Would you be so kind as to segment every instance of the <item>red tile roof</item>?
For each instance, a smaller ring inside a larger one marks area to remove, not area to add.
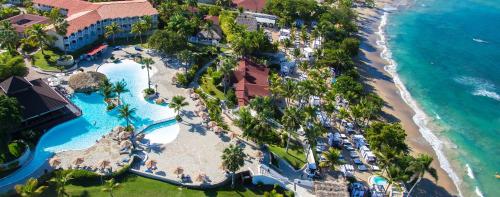
[[[17,33],[23,33],[25,29],[35,24],[45,24],[49,23],[49,19],[47,17],[30,14],[21,14],[19,15],[13,16],[7,19],[6,20],[10,21],[15,29]]]
[[[269,84],[268,80],[269,70],[270,69],[262,65],[257,64],[247,59],[243,59],[238,62],[238,68],[233,73],[235,84],[235,91],[239,106],[247,105],[251,99],[260,96],[269,96]]]
[[[215,25],[219,25],[219,18],[218,16],[208,15],[204,17],[204,20],[211,21],[212,21],[212,24]]]
[[[233,5],[234,3],[237,7],[241,7],[245,9],[246,10],[248,10],[256,12],[261,12],[265,6],[266,2],[266,0],[233,0]]]
[[[146,0],[119,1],[95,3],[79,0],[33,0],[33,4],[40,4],[68,10],[67,20],[69,25],[67,35],[70,35],[100,20],[108,19],[132,17],[138,17],[148,15],[153,15],[158,14],[157,10]]]

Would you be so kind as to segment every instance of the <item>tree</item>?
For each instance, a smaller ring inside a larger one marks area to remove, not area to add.
[[[17,46],[19,42],[19,37],[17,33],[12,25],[9,21],[5,20],[0,22],[0,46],[10,51],[14,51]]]
[[[229,146],[223,150],[222,159],[222,164],[224,168],[225,169],[231,172],[232,182],[231,187],[234,188],[235,180],[235,172],[239,170],[240,168],[244,166],[244,164],[246,156],[241,147],[231,144]]]
[[[141,45],[143,42],[142,38],[142,34],[149,30],[151,27],[151,23],[144,19],[140,19],[140,20],[133,24],[132,24],[131,28],[131,32],[132,34],[136,34],[136,36],[139,36]]]
[[[217,6],[226,7],[230,7],[232,3],[232,1],[230,0],[216,0],[215,3]]]
[[[340,152],[340,151],[332,147],[329,148],[329,149],[321,154],[324,158],[326,160],[321,161],[319,164],[320,167],[324,168],[328,168],[332,170],[335,170],[335,165],[338,165],[342,163],[339,161],[341,153]]]
[[[127,85],[125,81],[123,80],[119,81],[117,81],[113,86],[113,91],[117,94],[119,102],[121,103],[121,99],[120,96],[121,94],[129,91],[126,87]]]
[[[54,39],[52,36],[48,35],[44,29],[46,25],[40,24],[35,24],[24,31],[26,31],[25,33],[27,36],[25,40],[29,43],[31,43],[31,44],[39,47],[41,51],[41,53],[45,55],[43,49],[49,46],[50,46]]]
[[[236,65],[236,60],[232,57],[224,56],[220,56],[224,58],[222,58],[222,62],[220,65],[219,69],[223,75],[224,76],[223,80],[224,94],[226,93],[229,77],[229,76],[232,72],[233,67]]]
[[[110,197],[113,197],[113,191],[121,187],[120,183],[116,183],[114,179],[115,178],[111,178],[110,180],[105,181],[104,188],[102,188],[102,191],[107,192],[109,192]]]
[[[288,152],[289,147],[291,138],[296,132],[300,127],[300,125],[302,118],[302,114],[297,108],[293,107],[288,107],[285,111],[281,121],[285,130],[288,132],[288,136],[286,148],[286,152]]]
[[[378,151],[382,151],[382,147],[385,146],[391,147],[391,148],[399,153],[400,152],[407,153],[409,149],[407,144],[405,142],[406,134],[404,130],[399,123],[391,123],[375,122],[370,125],[370,127],[366,129],[366,137],[372,149]]]
[[[154,49],[158,50],[163,53],[169,54],[173,54],[186,48],[187,47],[186,36],[181,35],[176,33],[176,32],[168,30],[158,30],[153,33],[153,34],[149,39],[148,41],[148,45]]]
[[[56,189],[58,197],[59,196],[69,196],[66,192],[65,187],[68,181],[72,180],[73,178],[73,172],[72,172],[65,174],[64,175],[63,171],[56,171],[55,174],[55,176],[48,181],[54,184],[55,184]]]
[[[0,81],[8,78],[12,76],[18,76],[23,77],[27,75],[29,71],[24,62],[23,57],[18,55],[14,56],[9,53],[4,53],[0,55]]]
[[[193,56],[192,52],[189,50],[185,49],[176,54],[178,58],[182,63],[182,65],[183,65],[185,69],[184,74],[186,74],[188,69],[190,66]]]
[[[8,153],[8,144],[10,140],[10,136],[9,132],[20,124],[22,119],[22,108],[16,99],[4,95],[0,95],[0,153]],[[0,155],[2,157],[6,157],[6,155]]]
[[[177,120],[181,120],[180,113],[180,111],[183,107],[188,105],[189,103],[185,101],[185,97],[178,95],[179,96],[174,96],[169,104],[169,108],[173,108],[176,113],[177,113],[176,118]]]
[[[414,177],[418,177],[416,181],[411,188],[408,193],[408,197],[411,193],[417,184],[422,180],[423,176],[427,173],[431,175],[437,182],[438,178],[438,177],[436,169],[431,166],[433,159],[430,155],[421,154],[411,162],[409,169],[410,171],[414,173]]]
[[[148,89],[151,89],[150,72],[151,68],[152,69],[151,65],[155,63],[152,58],[142,58],[140,61],[141,66],[142,64],[142,69],[146,69],[147,70],[148,82]]]
[[[191,7],[197,7],[198,6],[197,2],[198,4],[197,0],[185,0],[187,5]]]
[[[27,182],[23,185],[16,185],[15,188],[17,194],[23,197],[32,197],[39,196],[49,187],[45,186],[39,186],[38,181],[38,180],[34,178],[31,178],[27,180]]]
[[[129,104],[125,104],[121,106],[119,110],[119,115],[117,116],[121,119],[125,119],[126,120],[126,124],[127,128],[130,128],[130,120],[134,114],[136,110],[136,108],[131,108]]]
[[[116,34],[120,33],[122,30],[119,24],[115,22],[112,22],[111,24],[105,27],[105,34],[104,34],[106,38],[112,37],[112,41],[113,43],[115,42],[115,38]]]
[[[402,169],[398,166],[393,164],[394,165],[390,165],[387,169],[387,176],[385,177],[387,180],[387,188],[385,188],[386,193],[387,193],[391,185],[398,182],[402,181],[406,181],[408,180],[408,176],[406,171]]]

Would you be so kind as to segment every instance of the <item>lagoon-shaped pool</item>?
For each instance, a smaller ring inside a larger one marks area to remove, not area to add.
[[[75,94],[71,100],[75,104],[82,110],[83,115],[73,120],[64,123],[52,128],[40,139],[33,156],[32,160],[27,163],[18,170],[10,175],[0,180],[0,191],[5,191],[12,188],[14,184],[18,184],[24,182],[27,178],[37,175],[42,166],[47,165],[47,159],[55,153],[68,150],[78,150],[91,147],[102,136],[108,133],[115,127],[119,125],[125,125],[125,120],[120,120],[116,109],[109,112],[106,111],[106,105],[103,101],[103,97],[97,93],[88,95],[84,94]],[[121,98],[123,102],[128,104],[136,110],[132,124],[138,129],[143,128],[157,121],[172,118],[176,115],[167,105],[157,105],[143,99],[141,93],[143,89],[147,87],[147,75],[146,70],[141,69],[141,65],[133,61],[125,60],[116,64],[112,63],[103,65],[97,70],[107,75],[111,82],[123,80],[127,83],[128,92],[122,94]],[[161,124],[161,127],[154,128],[147,131],[153,133],[157,130],[161,130],[162,135],[157,137],[168,137],[162,142],[171,142],[176,138],[179,131],[179,127],[174,120]]]

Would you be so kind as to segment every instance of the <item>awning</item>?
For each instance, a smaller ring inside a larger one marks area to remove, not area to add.
[[[109,45],[102,44],[96,47],[91,49],[87,54],[87,55],[92,56],[101,51],[107,48],[108,46]]]

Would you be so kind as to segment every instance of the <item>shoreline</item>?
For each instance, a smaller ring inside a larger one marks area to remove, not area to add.
[[[376,7],[371,9],[365,8],[357,8],[358,17],[358,21],[360,29],[358,35],[361,41],[360,48],[360,53],[357,59],[359,66],[358,70],[364,83],[368,90],[378,94],[386,103],[383,109],[384,117],[391,122],[400,122],[405,130],[407,135],[407,143],[411,150],[412,155],[423,153],[431,155],[435,159],[432,165],[437,171],[439,179],[436,183],[428,174],[414,190],[425,195],[440,196],[451,196],[462,195],[458,189],[458,176],[452,172],[448,161],[442,152],[442,144],[432,132],[425,127],[425,114],[420,110],[396,75],[394,62],[388,61],[387,50],[382,46],[385,39],[382,32],[386,18],[383,7],[394,2],[390,0],[383,0],[378,2]],[[416,123],[422,123],[420,126]]]

